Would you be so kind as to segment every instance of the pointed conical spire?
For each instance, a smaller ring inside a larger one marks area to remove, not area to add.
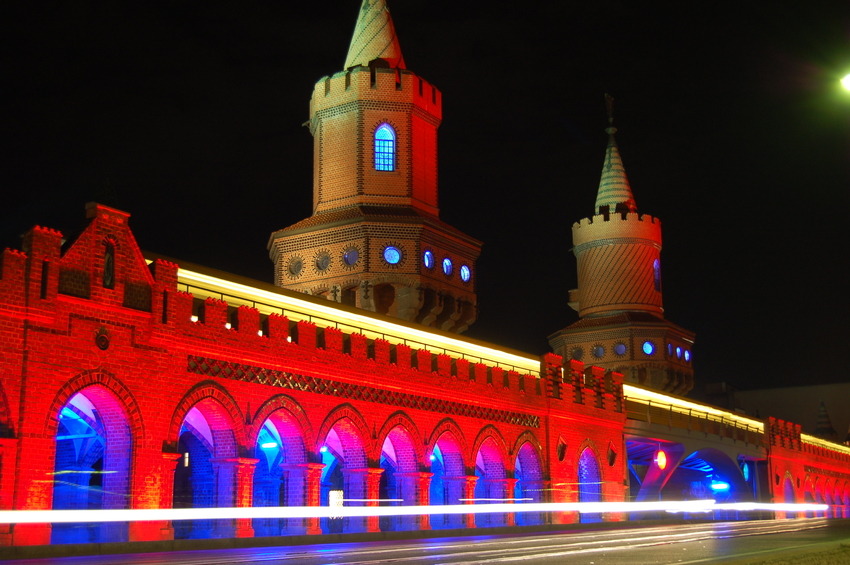
[[[615,138],[616,129],[613,125],[613,98],[606,93],[605,98],[608,111],[608,126],[605,131],[609,136],[595,207],[597,214],[603,206],[607,206],[611,212],[623,207],[630,212],[636,212],[637,208],[623,164]]]
[[[402,69],[406,68],[398,39],[396,35],[393,22],[386,4],[386,0],[363,0],[360,12],[347,56],[344,68],[348,69],[355,66],[368,66],[371,61],[378,59],[385,61],[389,67]]]
[[[814,435],[827,439],[836,439],[837,434],[832,424],[824,402],[821,401],[818,411]]]

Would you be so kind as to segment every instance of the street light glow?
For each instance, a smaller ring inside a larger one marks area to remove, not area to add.
[[[850,74],[846,74],[841,80],[841,83],[845,90],[846,90],[850,91]]]

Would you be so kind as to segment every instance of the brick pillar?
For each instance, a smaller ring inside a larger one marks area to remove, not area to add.
[[[352,506],[378,506],[380,476],[384,470],[380,468],[362,468],[360,469],[343,469],[345,501],[350,501],[345,505]],[[347,532],[380,532],[379,520],[377,516],[369,516],[365,518],[348,518],[347,522],[348,526]]]
[[[462,483],[463,495],[462,497],[464,504],[474,504],[475,491],[475,487],[478,480],[478,476],[469,476],[461,477]],[[475,514],[464,514],[463,517],[464,526],[467,528],[476,528],[476,518]]]
[[[177,463],[182,455],[178,453],[164,453],[153,450],[147,451],[140,449],[135,452],[136,464],[134,470],[134,479],[131,484],[137,485],[131,494],[130,507],[134,509],[169,508],[173,507],[173,486],[174,474]],[[174,538],[174,529],[170,520],[130,522],[128,526],[128,541],[147,541],[170,540]]]
[[[319,463],[289,464],[284,463],[280,465],[288,482],[288,495],[287,506],[320,506],[321,487],[320,482],[324,464]],[[315,517],[299,519],[290,519],[293,523],[291,533],[321,534],[320,518]]]
[[[18,440],[11,438],[0,438],[0,510],[9,510],[13,508],[14,478],[16,474],[15,461],[15,454]],[[10,524],[0,524],[0,547],[4,546],[8,546],[12,544],[12,529]]]
[[[217,506],[249,507],[253,506],[253,477],[255,466],[258,460],[250,458],[216,458],[211,460],[216,478],[216,502]],[[228,524],[221,520],[217,521],[216,531],[224,537],[228,537],[232,535],[236,537],[253,537],[254,532],[250,518],[239,518]]]
[[[17,510],[50,510],[52,506],[55,438],[31,436],[26,439],[25,445],[17,444],[22,461],[26,461],[27,471],[22,473],[20,469],[14,476],[17,484],[14,490],[13,508]],[[15,524],[12,529],[12,545],[50,545],[52,527],[48,522],[40,524]],[[23,448],[27,453],[20,453]]]
[[[413,505],[424,506],[429,504],[430,484],[433,473],[427,472],[411,472],[409,473],[396,473],[395,477],[401,484],[401,490],[404,498],[403,505]],[[419,530],[427,530],[431,529],[429,514],[421,514],[417,516],[399,516],[395,523],[402,525],[404,529]]]

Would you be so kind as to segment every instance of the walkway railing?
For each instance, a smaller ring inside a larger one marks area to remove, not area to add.
[[[765,445],[766,440],[763,426],[758,426],[756,421],[751,422],[733,414],[715,413],[705,411],[693,406],[685,406],[662,400],[635,398],[627,396],[625,400],[628,419],[645,422],[651,424],[665,426],[671,429],[676,429],[716,436],[757,446]]]

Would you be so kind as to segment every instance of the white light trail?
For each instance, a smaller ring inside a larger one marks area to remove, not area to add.
[[[207,519],[302,518],[388,516],[416,515],[538,512],[619,513],[652,512],[664,511],[669,512],[707,513],[716,510],[808,512],[821,512],[829,509],[827,504],[717,503],[713,500],[693,500],[687,501],[568,503],[502,503],[475,505],[471,504],[422,506],[343,506],[250,507],[143,509],[68,510],[12,510],[0,511],[0,524],[99,522],[118,522]]]

